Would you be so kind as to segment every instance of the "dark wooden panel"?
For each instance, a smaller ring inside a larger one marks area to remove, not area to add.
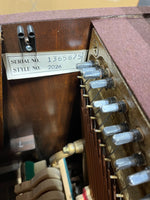
[[[51,51],[66,50],[83,49],[87,48],[89,36],[90,19],[75,19],[73,20],[70,19],[66,20],[60,20],[50,21],[40,22],[30,23],[34,28],[36,36],[37,51]],[[5,53],[9,52],[10,53],[20,52],[18,44],[17,32],[17,28],[18,24],[9,24],[10,25],[3,25],[3,36],[5,43]],[[24,23],[26,24],[19,24],[23,26],[24,28],[25,34],[26,32],[26,28],[29,23]]]
[[[48,77],[30,79],[11,81],[7,81],[5,75],[4,96],[4,114],[5,132],[9,133],[10,139],[27,135],[34,134],[39,151],[44,157],[48,157],[53,153],[58,151],[66,144],[67,140],[74,140],[80,133],[80,123],[79,92],[77,76],[78,73],[68,73],[70,74],[59,75]],[[35,30],[36,35],[37,51],[46,51],[71,50],[84,49],[88,47],[88,43],[90,30],[90,19],[85,19],[81,20],[68,20],[31,23]],[[4,51],[10,53],[19,52],[16,30],[17,24],[3,25]],[[27,24],[21,24],[25,29]]]
[[[69,74],[35,79],[16,81],[8,81],[5,96],[5,126],[7,127],[9,134],[11,138],[25,136],[33,133],[35,135],[38,146],[41,153],[48,155],[60,149],[66,142],[67,136],[69,132],[71,124],[71,120],[73,113],[73,107],[77,105],[76,101],[77,95],[77,82],[76,73]]]

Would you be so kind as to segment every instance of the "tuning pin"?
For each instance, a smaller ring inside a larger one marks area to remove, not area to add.
[[[84,73],[83,73],[83,77],[86,79],[93,79],[100,78],[101,79],[105,77],[109,76],[109,71],[107,70],[105,70],[99,67],[100,68],[94,68],[96,69],[92,71],[90,68],[91,71],[89,71],[84,70],[85,69],[89,69],[87,68],[85,68],[82,70],[83,72],[83,70],[86,72]],[[109,82],[108,86],[109,85],[110,88],[110,79],[109,81],[107,77],[107,81]]]
[[[91,73],[92,73],[96,71],[97,71],[96,67],[87,67],[89,68],[85,68],[81,69],[82,74]]]
[[[82,70],[84,68],[94,67],[97,66],[93,61],[85,61],[87,62],[80,63],[79,62],[76,66],[77,69]]]
[[[126,144],[132,142],[139,141],[143,139],[143,136],[141,132],[137,129],[132,129],[134,130],[130,130],[129,132],[124,132],[113,135],[112,139],[113,139],[114,144],[118,146],[121,145]]]
[[[126,101],[119,101],[119,102],[106,105],[105,105],[101,107],[101,111],[102,113],[117,112],[125,112],[127,110],[127,106],[125,102]]]
[[[104,88],[112,88],[114,85],[114,80],[111,78],[108,78],[100,80],[92,81],[89,83],[91,88],[93,89]]]
[[[145,159],[143,154],[141,153],[135,153],[137,154],[133,154],[132,156],[121,158],[116,160],[115,163],[116,170],[121,170],[126,169],[130,167],[139,166],[143,165],[145,163]]]
[[[103,78],[103,73],[101,69],[97,70],[91,72],[87,72],[83,74],[83,77],[86,79],[90,79],[99,78]]]
[[[107,105],[111,103],[115,103],[116,102],[116,98],[115,97],[111,97],[103,100],[93,101],[93,106],[97,108],[99,107],[100,109],[103,105]]]
[[[125,131],[129,130],[128,129],[128,125],[125,123],[119,125],[115,125],[104,127],[103,132],[105,136],[110,136],[115,134],[118,133]]]
[[[147,195],[141,199],[139,200],[150,200],[150,194]]]
[[[140,172],[133,174],[129,176],[128,177],[127,179],[128,185],[133,186],[139,185],[150,181],[150,169],[148,169],[150,168],[146,169]]]

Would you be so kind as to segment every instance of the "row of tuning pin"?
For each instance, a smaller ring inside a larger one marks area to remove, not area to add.
[[[112,88],[115,84],[113,78],[109,77],[108,78],[109,72],[109,70],[105,69],[105,70],[98,65],[96,64],[92,61],[88,61],[83,63],[77,64],[76,68],[80,70],[83,76],[83,78],[87,80],[99,78],[101,80],[96,80],[88,82],[91,89],[108,88]],[[137,128],[132,130],[129,130],[128,125],[125,123],[118,125],[108,126],[103,129],[103,132],[105,136],[112,136],[112,140],[114,144],[118,146],[132,142],[141,141],[143,140],[143,135],[140,129]],[[126,102],[124,100],[116,102],[118,101],[115,97],[111,97],[106,99],[102,100],[93,101],[91,106],[90,104],[90,107],[100,108],[98,109],[103,113],[122,112],[126,112],[128,107]],[[129,168],[129,167],[140,166],[145,164],[145,159],[144,155],[140,152],[132,155],[131,156],[118,159],[115,162],[115,166],[117,171]],[[135,186],[150,181],[150,168],[146,168],[146,169],[142,171],[129,176],[127,178],[128,185],[133,186]],[[143,199],[140,200],[149,199],[150,199],[149,194],[147,199],[147,196]]]
[[[100,80],[96,80],[88,82],[91,89],[107,88],[111,88],[114,87],[115,84],[113,78],[107,77],[109,73],[109,70],[105,69],[105,70],[93,62],[92,61],[88,61],[83,63],[77,64],[76,68],[80,70],[83,75],[83,78],[87,80],[96,78],[100,78]],[[96,101],[93,102],[93,106],[95,107],[99,107],[101,111],[101,112],[105,113],[114,112],[120,111],[118,112],[124,112],[127,110],[127,106],[125,101],[122,101],[116,102],[116,99],[112,97],[104,100]]]
[[[128,130],[128,125],[126,123],[115,125],[104,127],[103,132],[105,136],[112,136],[112,140],[114,143],[114,144],[119,146],[120,145],[132,142],[138,141],[142,139],[142,134],[139,129]],[[123,170],[132,167],[145,165],[146,161],[144,156],[143,153],[139,152],[130,156],[118,159],[115,162],[115,166],[117,171],[119,170]],[[133,186],[134,186],[150,181],[150,169],[148,168],[146,168],[146,169],[142,171],[129,176],[128,177],[127,179],[128,185]]]

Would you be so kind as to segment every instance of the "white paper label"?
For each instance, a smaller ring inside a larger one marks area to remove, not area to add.
[[[8,80],[19,79],[30,78],[48,76],[68,73],[80,71],[76,69],[76,64],[79,63],[84,62],[86,58],[87,54],[87,50],[75,50],[73,51],[63,51],[49,52],[29,53],[7,53],[3,55],[3,59],[6,70],[7,78]]]

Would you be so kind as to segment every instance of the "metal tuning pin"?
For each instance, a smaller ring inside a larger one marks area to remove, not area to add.
[[[112,139],[113,139],[114,144],[118,146],[120,145],[127,144],[127,143],[139,141],[143,139],[143,135],[142,134],[139,130],[140,129],[134,129],[132,130],[128,131],[130,132],[124,132],[113,135]]]
[[[145,163],[145,159],[143,154],[141,153],[135,153],[137,154],[133,154],[132,156],[121,158],[116,160],[115,163],[116,170],[121,170],[136,166],[140,166],[144,164]]]
[[[103,105],[107,105],[111,103],[115,103],[116,102],[116,98],[115,97],[111,97],[103,100],[93,101],[93,106],[97,108],[99,107],[100,109]]]
[[[128,125],[125,123],[119,125],[115,125],[104,127],[103,132],[105,136],[111,136],[118,133],[125,131],[129,130],[128,129]]]
[[[33,51],[36,51],[36,46],[35,33],[32,25],[28,25],[27,28],[27,30],[29,41],[30,44],[28,45],[31,45]],[[28,51],[28,50],[27,49],[27,51]]]
[[[97,70],[92,70],[94,71],[84,73],[83,76],[85,79],[90,79],[99,78],[103,78],[103,70],[101,69]]]
[[[111,78],[108,78],[100,80],[92,81],[89,83],[91,88],[93,89],[104,88],[112,88],[114,85],[114,80]]]
[[[118,112],[126,112],[127,108],[127,106],[125,102],[126,101],[120,101],[116,103],[114,103],[107,105],[102,106],[101,111],[103,113]]]
[[[88,62],[78,63],[76,66],[76,68],[80,70],[82,70],[84,68],[94,67],[97,65],[93,63],[95,62],[91,61],[86,61]]]
[[[128,185],[133,186],[139,185],[150,181],[150,169],[148,169],[150,168],[146,169],[140,172],[133,174],[129,176],[128,175],[127,181]]]
[[[150,200],[150,194],[149,194],[144,197],[139,200]]]
[[[18,27],[17,25],[17,33],[19,44],[20,51],[23,52],[25,51],[25,42],[24,38],[25,36],[23,27],[19,25]]]
[[[92,73],[98,70],[94,67],[89,67],[87,68],[83,68],[81,71],[83,75],[87,73]]]
[[[80,63],[76,65],[76,68],[80,70],[84,78],[88,80],[89,79],[99,78],[103,78],[107,76],[109,72],[107,71],[109,70],[104,70],[97,64],[92,61],[88,61],[86,62]]]
[[[100,78],[101,79],[105,77],[109,76],[109,70],[107,69],[103,70],[105,69],[103,69],[99,66],[95,67],[92,68],[96,70],[93,70],[89,68],[87,68],[85,69],[85,71],[83,67],[82,74],[83,73],[83,77],[86,79],[93,79]],[[110,85],[110,81],[107,77],[107,81],[109,82]],[[86,70],[87,69],[87,72]],[[84,71],[84,74],[83,72]]]

